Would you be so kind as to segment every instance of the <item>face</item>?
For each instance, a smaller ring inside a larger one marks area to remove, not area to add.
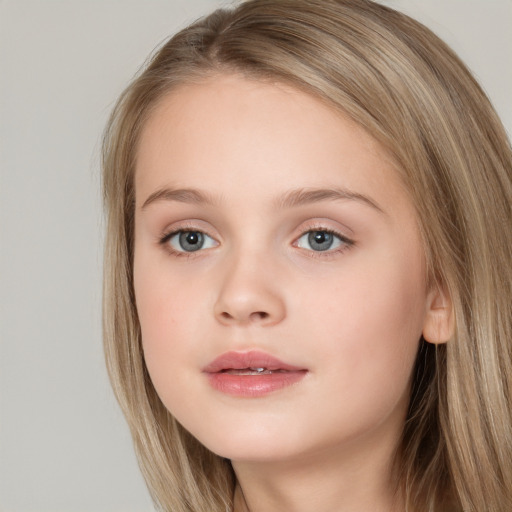
[[[146,364],[159,397],[180,423],[213,452],[236,461],[289,460],[321,453],[338,453],[357,445],[358,449],[395,444],[403,426],[414,360],[431,301],[425,285],[425,263],[415,214],[387,152],[359,126],[313,97],[283,85],[268,84],[233,76],[221,76],[174,90],[161,101],[144,127],[137,157],[134,280]]]

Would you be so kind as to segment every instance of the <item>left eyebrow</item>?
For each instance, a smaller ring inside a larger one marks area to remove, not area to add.
[[[323,201],[338,200],[345,200],[356,201],[366,205],[374,209],[380,213],[385,214],[384,210],[372,199],[362,194],[343,188],[336,188],[306,189],[302,188],[292,190],[288,192],[281,198],[277,198],[276,205],[279,208],[291,208]]]

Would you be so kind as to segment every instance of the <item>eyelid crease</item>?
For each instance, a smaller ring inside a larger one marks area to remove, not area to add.
[[[179,233],[186,232],[195,232],[200,233],[209,237],[215,240],[215,238],[211,235],[204,229],[197,228],[197,226],[187,225],[182,225],[177,228],[173,228],[169,230],[165,230],[159,235],[157,239],[158,243],[163,244],[167,243],[169,239]]]
[[[171,229],[170,231],[162,233],[157,239],[158,245],[162,246],[166,252],[174,257],[188,257],[186,258],[196,257],[206,249],[210,249],[213,247],[200,248],[194,251],[179,250],[172,246],[170,242],[175,236],[184,233],[200,233],[214,241],[217,247],[219,243],[213,236],[209,235],[206,231],[192,227],[181,226],[179,229]]]
[[[296,248],[303,250],[308,256],[318,258],[331,258],[350,249],[356,245],[356,241],[335,228],[327,227],[325,223],[318,220],[311,220],[303,225],[299,235],[295,237],[291,245]],[[195,251],[182,251],[174,249],[169,242],[173,237],[181,233],[188,232],[195,232],[200,233],[215,241],[217,246],[220,244],[217,238],[211,235],[205,230],[200,228],[194,223],[189,221],[161,233],[157,240],[158,244],[164,247],[164,249],[172,255],[178,257],[184,256],[191,257],[197,256],[205,250],[202,248]],[[322,232],[330,234],[337,238],[341,242],[341,246],[333,249],[328,249],[324,251],[317,251],[305,248],[298,245],[301,238],[312,232]],[[210,249],[210,246],[205,249]]]
[[[157,238],[158,243],[165,243],[173,236],[181,232],[196,232],[201,233],[215,239],[215,237],[208,233],[208,231],[197,227],[197,225],[189,224],[185,224],[176,228],[163,230]],[[313,222],[302,229],[299,236],[295,238],[296,240],[309,232],[316,231],[330,233],[347,242],[354,243],[353,240],[343,233],[336,229],[328,227],[322,223],[317,223]],[[352,231],[351,229],[347,227],[348,231]]]
[[[334,229],[320,226],[316,226],[312,227],[309,227],[305,230],[301,232],[299,236],[295,238],[294,245],[302,238],[309,233],[316,232],[331,234],[340,240],[345,244],[350,246],[355,245],[356,242],[342,233]]]

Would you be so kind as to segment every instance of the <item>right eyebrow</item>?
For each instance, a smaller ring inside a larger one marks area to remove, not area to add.
[[[142,205],[140,210],[145,210],[150,205],[159,201],[174,201],[195,204],[216,204],[220,201],[218,199],[212,196],[196,189],[187,188],[185,189],[175,189],[164,187],[149,195]]]

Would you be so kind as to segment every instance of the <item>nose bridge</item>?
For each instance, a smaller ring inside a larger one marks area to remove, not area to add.
[[[239,247],[231,253],[225,262],[214,312],[218,320],[225,324],[249,324],[258,323],[264,325],[272,325],[280,322],[286,315],[284,297],[277,283],[277,272],[276,263],[269,253],[253,247]]]

